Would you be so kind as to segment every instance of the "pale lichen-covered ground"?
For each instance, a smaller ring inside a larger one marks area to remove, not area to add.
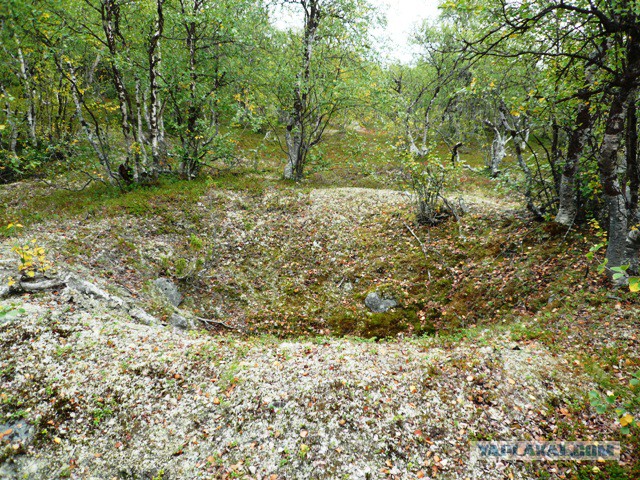
[[[11,444],[0,473],[11,478],[59,478],[68,473],[74,478],[222,478],[231,474],[246,478],[409,478],[421,475],[448,478],[479,478],[496,471],[510,472],[517,478],[528,478],[521,465],[469,463],[470,439],[542,438],[554,432],[554,419],[547,416],[549,402],[569,403],[584,385],[568,371],[567,362],[534,343],[520,348],[505,335],[488,335],[444,347],[436,339],[375,343],[344,339],[278,341],[268,338],[214,337],[207,333],[186,333],[167,327],[138,325],[117,310],[69,291],[26,301],[26,314],[0,327],[2,347],[2,381],[3,413],[38,427],[34,437],[13,454]]]
[[[0,325],[0,392],[3,435],[0,478],[157,479],[238,478],[256,479],[499,478],[533,478],[532,470],[542,467],[556,479],[575,471],[576,464],[552,465],[470,462],[470,441],[479,440],[569,439],[575,432],[566,430],[567,422],[580,431],[584,439],[608,439],[612,421],[577,408],[593,385],[576,371],[575,361],[533,340],[515,341],[508,327],[478,328],[473,336],[409,338],[376,342],[352,338],[298,337],[283,340],[272,337],[179,330],[167,325],[141,325],[123,308],[69,289],[6,299],[0,306],[22,306],[26,313]],[[372,214],[407,205],[406,196],[399,192],[356,189],[313,190],[301,199],[276,196],[260,200],[276,212],[280,202],[303,204],[302,214],[290,222],[328,222],[336,228],[334,238],[316,237],[327,259],[359,247],[350,240],[349,226],[365,223]],[[87,264],[57,265],[60,270],[71,270],[134,303],[144,300],[91,268],[112,263],[116,280],[128,270],[103,247],[91,253]],[[54,249],[81,231],[86,244],[91,231],[100,246],[117,220],[91,219],[91,225],[71,221],[67,230],[46,223],[37,227],[37,234]],[[243,246],[243,232],[233,226],[248,219],[230,209],[215,228],[233,233],[222,237],[230,250]],[[151,235],[145,249],[171,249],[172,236]],[[10,239],[1,246],[3,273],[11,271]],[[202,213],[221,198],[217,194],[202,199]],[[227,193],[224,202],[247,202],[238,193]],[[469,206],[491,201],[467,198]],[[259,222],[246,231],[261,231]]]

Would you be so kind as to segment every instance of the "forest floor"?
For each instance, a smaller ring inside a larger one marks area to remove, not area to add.
[[[597,414],[589,403],[588,391],[613,392],[619,404],[630,398],[629,377],[640,368],[640,306],[635,294],[611,290],[584,255],[600,240],[597,228],[563,230],[530,219],[519,203],[482,174],[464,170],[448,195],[465,205],[464,217],[429,228],[414,224],[411,199],[394,177],[389,165],[351,176],[344,170],[317,172],[299,186],[279,181],[276,172],[252,168],[214,174],[190,183],[166,178],[160,186],[119,194],[97,186],[73,193],[32,180],[0,187],[0,217],[26,224],[24,229],[0,239],[0,275],[4,283],[16,271],[17,258],[10,247],[33,238],[46,249],[58,273],[70,272],[158,319],[147,326],[118,301],[92,297],[72,287],[0,300],[0,309],[24,308],[17,318],[0,320],[0,478],[147,478],[152,479],[239,478],[283,479],[310,478],[520,478],[640,478],[640,434],[621,435],[615,414]],[[622,462],[490,462],[471,456],[473,440],[612,440],[622,442]],[[175,309],[152,286],[158,276],[172,279],[185,297],[179,312],[213,321],[189,332],[170,325]],[[370,313],[363,302],[371,291],[395,297],[399,306],[386,313]]]

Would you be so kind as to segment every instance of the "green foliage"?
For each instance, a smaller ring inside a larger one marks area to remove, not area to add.
[[[214,161],[221,160],[226,166],[232,166],[236,158],[236,144],[227,133],[226,135],[217,135],[212,141],[208,148],[207,155]]]
[[[367,0],[326,0],[316,4],[317,8],[309,9],[303,1],[288,2],[294,14],[303,19],[302,30],[274,31],[271,41],[273,54],[263,59],[257,66],[265,75],[258,98],[260,108],[275,134],[291,168],[286,175],[289,179],[300,180],[309,161],[309,156],[323,139],[332,122],[351,113],[373,107],[365,101],[371,93],[373,67],[372,52],[369,46],[370,32],[378,20],[373,9]]]
[[[631,394],[630,398],[623,402],[619,402],[614,392],[608,390],[604,398],[598,391],[589,391],[589,399],[591,404],[599,414],[615,415],[620,425],[620,432],[625,435],[630,433],[632,428],[639,428],[638,420],[629,412],[634,408],[637,408],[640,404],[640,371],[638,371],[631,378],[628,386]]]
[[[38,239],[34,238],[28,242],[24,241],[16,244],[12,247],[12,251],[17,254],[19,261],[17,272],[21,280],[32,279],[39,275],[43,276],[52,269],[52,263],[48,260],[46,249],[38,244]],[[2,230],[6,236],[10,236],[16,233],[18,229],[24,228],[20,223],[10,223]],[[13,286],[16,282],[15,277],[9,277],[8,285]]]
[[[329,169],[331,165],[331,163],[328,156],[327,156],[323,145],[318,145],[314,150],[309,153],[307,159],[308,169],[307,173],[310,175],[314,173],[319,172],[325,171]]]
[[[0,323],[3,322],[13,320],[26,313],[25,309],[6,306],[0,306]]]
[[[599,250],[605,246],[605,243],[600,243],[591,247],[586,255],[586,257],[589,261],[593,261],[595,257],[595,255]]]
[[[18,152],[12,152],[6,149],[2,149],[0,144],[0,184],[6,183],[31,176],[41,171],[53,162],[63,160],[72,155],[74,151],[71,145],[65,142],[53,143],[42,144],[36,147],[28,145],[23,146]]]
[[[444,164],[431,146],[428,153],[423,156],[416,156],[407,152],[402,153],[402,162],[404,169],[406,182],[413,192],[416,200],[416,215],[419,223],[430,225],[436,225],[453,214],[453,207],[444,196],[447,185],[454,168]]]
[[[597,271],[600,275],[607,271],[611,273],[611,278],[617,282],[623,282],[627,284],[630,292],[635,293],[640,291],[640,276],[630,276],[627,272],[630,267],[630,264],[613,267],[608,267],[608,258],[602,258],[604,259],[597,264]],[[594,261],[596,253],[601,249],[606,246],[606,243],[599,243],[592,246],[586,256],[589,261]]]
[[[196,251],[198,251],[202,249],[204,244],[202,239],[192,233],[189,238],[189,244],[192,249]]]

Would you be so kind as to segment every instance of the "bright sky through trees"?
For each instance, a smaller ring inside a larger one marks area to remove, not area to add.
[[[372,4],[379,7],[381,13],[386,15],[386,27],[381,32],[376,32],[376,36],[386,40],[377,45],[381,52],[392,59],[408,63],[412,57],[412,49],[408,44],[413,28],[425,19],[435,19],[438,14],[438,0],[371,0]],[[300,27],[302,23],[295,18],[299,13],[298,9],[290,8],[274,9],[273,16],[276,25],[281,28]]]
[[[389,55],[404,62],[409,62],[411,58],[411,50],[408,44],[409,39],[413,28],[423,20],[428,18],[432,19],[437,17],[438,13],[438,0],[373,0],[373,4],[380,5],[382,10],[386,9],[387,22],[386,33],[390,40]]]

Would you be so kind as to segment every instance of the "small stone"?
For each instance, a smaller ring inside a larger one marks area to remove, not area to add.
[[[170,324],[177,328],[184,330],[188,330],[188,329],[192,328],[191,322],[183,316],[176,313],[173,313],[170,318]]]
[[[158,322],[156,318],[143,310],[139,308],[133,308],[129,313],[132,318],[139,321],[141,323],[148,326],[157,324]]]
[[[372,312],[377,313],[384,313],[397,306],[398,306],[397,301],[393,298],[387,295],[382,295],[377,292],[370,292],[365,299],[365,304]]]
[[[177,307],[181,303],[183,298],[176,285],[168,279],[162,277],[155,280],[154,284],[159,290],[167,299],[171,304]]]

